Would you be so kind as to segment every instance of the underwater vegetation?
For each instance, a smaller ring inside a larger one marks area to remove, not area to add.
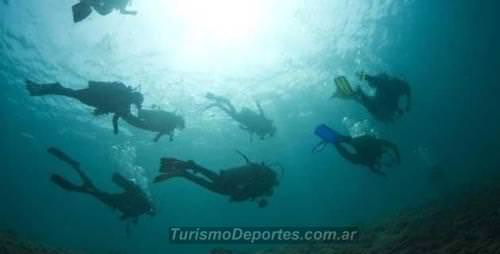
[[[418,254],[423,253],[434,254],[455,253],[459,254],[472,253],[492,254],[500,252],[500,188],[498,184],[500,176],[489,179],[487,184],[480,182],[475,183],[470,190],[441,197],[418,208],[403,210],[392,216],[369,225],[365,225],[361,230],[363,232],[360,236],[359,242],[352,244],[326,245],[318,244],[311,244],[303,246],[291,246],[280,249],[275,249],[258,252],[256,254],[333,254],[337,253],[348,254],[366,254],[389,253]]]
[[[54,249],[40,244],[28,241],[23,240],[18,238],[15,233],[7,231],[5,232],[0,232],[0,253],[5,254],[83,254],[80,252],[72,252],[58,249]]]

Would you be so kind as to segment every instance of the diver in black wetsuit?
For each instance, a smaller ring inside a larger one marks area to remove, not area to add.
[[[176,129],[181,130],[185,128],[185,121],[183,117],[174,113],[161,110],[157,109],[140,109],[137,116],[130,114],[123,116],[123,120],[134,127],[158,133],[154,139],[156,143],[163,135],[167,135],[170,137],[170,141],[173,141],[174,130]]]
[[[245,107],[239,112],[235,109],[230,100],[226,98],[221,96],[217,96],[211,93],[207,93],[206,98],[215,102],[205,108],[208,109],[213,107],[217,107],[223,111],[228,115],[234,120],[240,124],[240,128],[248,132],[249,132],[251,138],[255,133],[262,140],[267,136],[271,137],[275,135],[276,131],[276,127],[274,125],[272,120],[268,119],[265,115],[260,103],[256,102],[259,113],[257,113]]]
[[[322,150],[326,144],[333,144],[341,156],[345,159],[356,165],[362,165],[368,167],[371,171],[380,175],[386,175],[382,170],[382,166],[391,167],[401,162],[400,157],[399,150],[396,145],[390,142],[371,135],[365,135],[357,137],[343,136],[322,123],[315,130],[315,134],[323,140],[313,149],[314,152]],[[384,155],[392,151],[394,155],[394,161],[384,161]]]
[[[384,73],[372,76],[362,72],[356,73],[361,81],[366,80],[370,86],[376,90],[374,96],[368,96],[360,90],[358,94],[358,101],[366,107],[368,111],[378,119],[382,121],[391,122],[401,117],[405,112],[409,112],[411,108],[411,88],[407,82],[397,78],[389,76]],[[400,102],[402,97],[406,97],[406,104],[404,108],[401,107]]]
[[[28,80],[26,82],[26,88],[31,96],[59,95],[74,98],[87,105],[95,108],[94,115],[99,115],[113,113],[113,117],[112,121],[115,135],[119,132],[118,125],[118,121],[120,117],[125,117],[131,114],[131,104],[135,105],[140,110],[144,99],[143,96],[140,92],[135,91],[131,87],[119,82],[105,82],[89,81],[87,88],[76,90],[64,87],[60,83],[38,84],[32,81]]]
[[[411,107],[411,88],[407,82],[397,78],[391,77],[384,73],[373,76],[362,72],[358,72],[357,75],[361,81],[367,81],[370,87],[375,89],[375,94],[372,96],[367,95],[359,88],[353,89],[346,77],[342,76],[335,78],[335,83],[337,87],[336,93],[331,97],[335,98],[352,99],[358,102],[366,108],[377,120],[385,122],[393,122],[402,116],[405,112],[409,112]],[[401,100],[406,97],[405,107],[401,107]]]
[[[155,178],[154,182],[159,182],[164,181],[173,177],[182,177],[208,190],[221,195],[229,196],[231,201],[257,201],[259,207],[263,207],[267,206],[267,200],[264,198],[273,195],[273,188],[279,184],[276,173],[268,166],[263,163],[260,164],[249,161],[246,156],[241,153],[239,154],[246,160],[246,165],[236,167],[223,170],[218,173],[214,172],[199,165],[192,161],[183,161],[173,158],[161,158],[160,175]]]
[[[76,161],[60,150],[51,146],[47,151],[60,160],[69,164],[79,175],[83,183],[80,185],[74,184],[69,181],[60,175],[54,174],[51,177],[51,181],[65,190],[75,192],[85,193],[94,197],[114,210],[119,210],[122,214],[120,218],[125,221],[137,222],[138,217],[142,215],[147,214],[151,216],[155,216],[155,210],[154,206],[141,188],[133,182],[116,173],[113,174],[112,181],[124,190],[122,193],[109,193],[99,190],[88,177],[80,168],[80,163]]]
[[[121,14],[130,15],[136,15],[138,11],[131,11],[127,10],[127,6],[130,4],[131,0],[80,0],[80,2],[72,6],[73,18],[75,23],[82,21],[90,15],[92,11],[91,7],[92,8],[101,15],[105,16],[109,14],[115,10],[119,10]]]

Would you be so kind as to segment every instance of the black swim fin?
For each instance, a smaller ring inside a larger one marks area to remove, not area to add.
[[[83,186],[79,186],[72,183],[67,180],[61,176],[56,174],[53,174],[51,177],[51,181],[63,189],[68,191],[83,192],[84,192],[84,190]]]
[[[194,169],[196,168],[196,164],[192,161],[184,161],[173,158],[162,158],[161,161],[161,166],[159,171],[163,173],[177,172],[186,170],[190,169]]]
[[[59,83],[43,84],[38,84],[30,80],[25,80],[26,86],[25,86],[28,91],[30,96],[39,96],[55,94],[63,88]]]
[[[80,163],[77,161],[73,159],[62,151],[57,148],[53,147],[49,147],[47,151],[54,156],[60,160],[61,160],[69,164],[74,168],[76,169],[80,169]]]
[[[92,10],[90,6],[89,5],[82,2],[81,2],[72,6],[73,18],[74,23],[77,23],[83,20],[89,16],[91,14]]]

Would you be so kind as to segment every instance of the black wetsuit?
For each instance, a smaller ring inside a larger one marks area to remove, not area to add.
[[[83,183],[79,185],[72,183],[60,175],[54,174],[51,177],[51,181],[67,191],[78,192],[88,194],[94,197],[109,207],[118,210],[122,213],[121,218],[123,220],[135,220],[140,216],[144,214],[148,214],[152,215],[154,208],[152,203],[142,189],[136,184],[117,173],[113,173],[112,181],[124,190],[122,193],[110,193],[99,190],[92,182],[88,176],[80,169],[80,163],[74,160],[57,148],[51,147],[47,151],[57,158],[69,164],[79,175]]]
[[[368,111],[380,121],[391,122],[395,120],[410,110],[411,104],[411,90],[407,82],[384,74],[380,74],[375,76],[365,75],[365,79],[372,88],[376,89],[374,96],[368,96],[362,92],[359,93],[357,97],[361,104],[363,104]],[[406,109],[400,109],[400,101],[403,96],[407,96]]]
[[[354,164],[366,166],[374,172],[382,175],[384,174],[381,170],[381,161],[382,157],[386,151],[386,149],[391,149],[395,154],[397,163],[400,163],[400,157],[399,150],[396,145],[388,141],[380,139],[370,135],[365,135],[360,137],[350,138],[343,138],[341,142],[335,143],[335,147],[342,157]],[[349,149],[345,147],[345,145],[349,146],[354,150],[352,153]]]
[[[122,117],[124,121],[133,126],[137,128],[154,132],[158,133],[154,139],[155,143],[164,135],[169,135],[171,142],[173,139],[173,135],[176,128],[180,129],[184,129],[184,120],[182,117],[170,112],[159,110],[147,110],[143,109],[139,110],[138,117],[131,114]]]
[[[69,97],[76,99],[85,104],[92,107],[95,107],[94,114],[99,115],[113,113],[113,124],[114,134],[118,133],[118,122],[119,118],[129,115],[131,111],[131,105],[135,104],[137,108],[141,109],[142,99],[142,94],[135,92],[129,87],[120,82],[108,82],[88,81],[88,87],[83,89],[74,89],[63,87],[60,83],[38,84],[28,80],[25,82],[27,83],[26,87],[31,96],[36,96],[57,95]]]
[[[162,167],[160,170],[163,174],[156,178],[156,182],[162,181],[171,177],[182,177],[207,189],[215,193],[222,195],[229,196],[231,201],[240,201],[255,200],[262,197],[272,195],[272,188],[278,184],[277,176],[272,170],[265,166],[253,163],[248,163],[247,165],[221,170],[220,173],[216,173],[197,164],[192,161],[182,161],[171,158],[164,158],[162,161]]]

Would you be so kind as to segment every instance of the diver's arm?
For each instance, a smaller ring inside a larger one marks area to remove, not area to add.
[[[154,142],[158,142],[159,140],[164,134],[163,132],[160,132],[155,136],[154,141]]]
[[[264,117],[265,117],[265,115],[261,105],[260,102],[256,101],[256,105],[258,109],[261,116]]]
[[[340,143],[336,143],[334,144],[337,150],[343,158],[344,158],[352,163],[357,164],[359,163],[359,157],[357,154],[351,153]]]
[[[113,124],[113,128],[114,134],[118,134],[119,130],[118,125],[118,121],[120,117],[119,115],[115,113],[113,116],[112,122]]]
[[[182,174],[182,178],[183,177],[200,186],[212,192],[217,193],[223,195],[227,195],[227,193],[223,192],[221,186],[214,184],[214,182],[212,181],[208,181],[205,179],[186,172],[187,173]]]
[[[130,11],[123,8],[121,10],[120,8],[120,13],[126,15],[137,15],[137,11]]]

